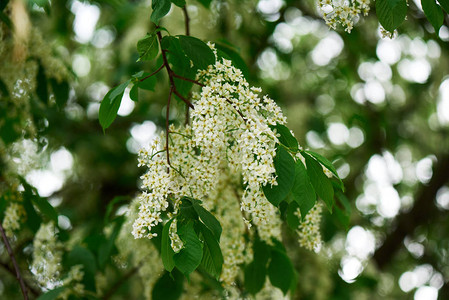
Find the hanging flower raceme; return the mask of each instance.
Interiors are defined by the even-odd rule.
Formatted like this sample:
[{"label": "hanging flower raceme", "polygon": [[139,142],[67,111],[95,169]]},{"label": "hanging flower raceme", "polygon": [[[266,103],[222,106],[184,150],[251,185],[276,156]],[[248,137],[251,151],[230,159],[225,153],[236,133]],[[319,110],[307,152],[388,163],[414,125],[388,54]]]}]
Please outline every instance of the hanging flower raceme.
[{"label": "hanging flower raceme", "polygon": [[[231,61],[222,59],[197,74],[197,83],[202,89],[192,95],[191,125],[170,126],[168,132],[160,134],[148,149],[141,149],[139,153],[139,166],[146,166],[149,170],[141,177],[143,191],[138,200],[139,208],[131,230],[135,238],[152,238],[161,233],[161,256],[165,269],[171,272],[175,267],[187,276],[200,265],[208,272],[230,288],[239,276],[239,265],[256,260],[252,253],[261,247],[266,247],[273,256],[272,261],[288,259],[283,248],[279,246],[282,220],[279,205],[284,202],[297,222],[292,228],[298,232],[300,239],[312,240],[314,249],[319,238],[319,209],[313,210],[314,230],[307,230],[308,222],[300,223],[299,218],[307,215],[308,211],[314,207],[318,194],[331,208],[333,195],[333,188],[322,167],[335,177],[336,173],[331,163],[315,153],[302,150],[286,125],[286,118],[272,99],[259,96],[261,89],[250,86],[239,69],[232,66]],[[253,251],[251,246],[255,240],[259,241]]]},{"label": "hanging flower raceme", "polygon": [[360,14],[367,15],[370,9],[370,0],[357,0],[353,1],[343,0],[319,0],[318,5],[325,21],[328,26],[333,29],[336,29],[337,25],[340,23],[347,32],[351,32],[354,25],[355,20],[359,17]]}]

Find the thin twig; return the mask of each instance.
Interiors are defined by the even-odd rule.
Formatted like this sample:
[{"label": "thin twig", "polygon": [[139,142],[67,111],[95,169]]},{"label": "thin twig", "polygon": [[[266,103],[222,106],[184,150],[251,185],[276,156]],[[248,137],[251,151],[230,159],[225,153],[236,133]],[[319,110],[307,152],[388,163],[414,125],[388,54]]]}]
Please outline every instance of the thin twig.
[{"label": "thin twig", "polygon": [[189,36],[190,36],[190,20],[186,6],[186,5],[181,9],[183,9],[185,21],[185,27],[186,35]]},{"label": "thin twig", "polygon": [[[185,28],[186,36],[190,36],[190,18],[188,14],[187,7],[187,5],[186,5],[182,8],[183,10],[185,22]],[[185,120],[185,125],[188,125],[190,122],[190,109],[189,105],[186,105]]]},{"label": "thin twig", "polygon": [[[13,276],[14,276],[15,278],[16,274],[15,270],[6,263],[1,261],[0,262],[0,266],[1,266]],[[40,292],[34,288],[28,283],[27,283],[25,279],[24,278],[24,282],[28,290],[36,297],[40,295]]]},{"label": "thin twig", "polygon": [[20,270],[15,258],[8,240],[4,230],[1,223],[0,224],[0,232],[2,236],[5,245],[14,267],[16,274],[16,278],[19,282],[22,293],[25,300],[29,300],[26,286],[20,273]]},{"label": "thin twig", "polygon": [[206,86],[205,85],[195,80],[184,77],[179,75],[175,73],[173,73],[173,76],[182,80],[186,81],[191,82],[198,85],[202,87]]},{"label": "thin twig", "polygon": [[156,74],[161,70],[164,68],[165,64],[162,64],[157,70],[143,78],[138,81],[142,82],[152,76]]},{"label": "thin twig", "polygon": [[194,107],[192,103],[178,92],[175,88],[173,91],[175,94],[177,96],[186,103],[186,105],[193,109],[194,109]]},{"label": "thin twig", "polygon": [[169,132],[170,134],[169,127],[169,119],[170,109],[170,105],[172,94],[174,90],[174,86],[171,86],[168,98],[166,112],[166,147],[167,165],[168,163],[167,169],[167,173],[169,173],[170,160],[169,155]]},{"label": "thin twig", "polygon": [[227,97],[226,100],[237,112],[243,120],[245,122],[247,122],[247,120],[241,111],[236,107],[234,105]]}]

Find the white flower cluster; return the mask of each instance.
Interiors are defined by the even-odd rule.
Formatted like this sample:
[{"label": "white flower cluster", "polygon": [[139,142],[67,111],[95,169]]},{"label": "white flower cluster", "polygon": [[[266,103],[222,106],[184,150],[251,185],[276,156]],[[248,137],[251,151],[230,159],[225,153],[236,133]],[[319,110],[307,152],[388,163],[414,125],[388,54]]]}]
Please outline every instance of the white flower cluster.
[{"label": "white flower cluster", "polygon": [[273,161],[276,152],[275,147],[277,140],[276,133],[268,125],[284,124],[286,120],[278,106],[270,98],[256,95],[261,89],[250,87],[240,71],[232,66],[229,60],[223,59],[198,74],[198,79],[204,86],[200,93],[194,94],[193,101],[195,108],[191,113],[192,125],[182,126],[178,128],[170,127],[170,166],[167,162],[167,153],[164,148],[165,135],[163,134],[151,145],[150,149],[142,149],[139,153],[139,165],[148,166],[148,172],[142,176],[144,192],[140,195],[140,206],[138,216],[133,226],[133,235],[137,238],[156,236],[150,229],[162,221],[161,212],[166,211],[171,202],[176,214],[181,196],[189,196],[202,200],[207,207],[214,208],[208,200],[212,191],[216,189],[221,173],[227,172],[241,179],[245,187],[240,200],[241,207],[253,224],[258,226],[258,232],[263,239],[269,242],[272,237],[280,238],[280,220],[277,210],[268,202],[260,187],[266,184],[276,184]]},{"label": "white flower cluster", "polygon": [[0,198],[3,198],[3,201],[8,204],[4,212],[4,216],[2,224],[6,234],[8,237],[12,238],[15,232],[20,229],[21,224],[26,220],[26,213],[24,208],[22,204],[23,199],[21,193],[16,190],[18,186],[15,182],[6,189],[0,192]]},{"label": "white flower cluster", "polygon": [[[322,207],[322,203],[316,203],[314,207],[306,214],[305,220],[300,222],[297,232],[299,236],[299,244],[303,247],[309,250],[317,252],[320,249],[322,241],[321,240],[320,227]],[[301,216],[299,207],[295,213],[301,221]]]},{"label": "white flower cluster", "polygon": [[65,300],[69,299],[70,295],[83,296],[85,292],[84,285],[80,282],[83,280],[84,272],[82,269],[84,267],[81,265],[74,265],[70,270],[66,278],[61,281],[61,284],[67,288],[65,289],[59,294],[58,299],[62,299]]},{"label": "white flower cluster", "polygon": [[[132,233],[135,238],[152,238],[157,235],[151,229],[160,223],[177,215],[181,197],[186,196],[201,200],[204,207],[215,215],[223,229],[220,244],[224,259],[220,280],[227,289],[232,289],[239,275],[240,265],[251,260],[251,247],[244,239],[245,234],[256,234],[250,227],[254,225],[260,238],[271,245],[272,238],[281,239],[281,221],[278,209],[269,202],[263,193],[262,186],[269,184],[277,185],[273,160],[276,154],[277,133],[269,125],[286,124],[286,119],[273,100],[258,95],[262,90],[250,86],[240,71],[232,66],[229,60],[223,59],[198,74],[197,80],[203,85],[200,92],[192,94],[192,102],[195,108],[191,112],[191,125],[169,126],[168,152],[166,148],[166,133],[161,133],[148,148],[139,150],[139,166],[145,166],[149,170],[141,177],[143,191],[133,205],[138,205],[137,213],[128,216],[134,220],[132,227]],[[171,245],[175,253],[184,247],[176,232],[176,219],[170,226]]]},{"label": "white flower cluster", "polygon": [[366,16],[370,9],[370,0],[356,0],[352,1],[348,0],[318,0],[318,5],[323,15],[324,20],[329,27],[335,30],[339,23],[344,27],[345,31],[350,32],[353,28],[354,22],[362,12]]},{"label": "white flower cluster", "polygon": [[49,223],[41,225],[33,241],[33,260],[31,266],[31,271],[41,286],[46,289],[51,289],[62,284],[59,281],[60,275],[62,268],[63,244],[56,239],[57,230],[55,226],[51,221]]},{"label": "white flower cluster", "polygon": [[398,36],[398,32],[399,31],[395,30],[392,32],[388,31],[380,25],[380,33],[383,39],[387,38],[392,39]]},{"label": "white flower cluster", "polygon": [[53,289],[62,286],[67,287],[59,294],[58,299],[68,299],[70,295],[84,296],[85,292],[84,285],[80,282],[83,280],[84,272],[82,271],[83,265],[76,265],[71,267],[66,276],[62,277],[63,266],[62,265],[62,260],[64,249],[63,243],[57,240],[57,236],[58,230],[52,221],[41,225],[33,241],[33,258],[30,269],[36,280],[44,291]]}]

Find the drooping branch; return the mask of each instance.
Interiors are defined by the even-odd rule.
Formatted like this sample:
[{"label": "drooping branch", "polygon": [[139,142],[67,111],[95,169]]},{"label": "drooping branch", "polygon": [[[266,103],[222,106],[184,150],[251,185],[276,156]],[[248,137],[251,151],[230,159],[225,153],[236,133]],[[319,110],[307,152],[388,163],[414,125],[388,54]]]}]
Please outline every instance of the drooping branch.
[{"label": "drooping branch", "polygon": [[436,194],[441,187],[449,181],[449,154],[444,155],[439,157],[437,164],[433,171],[433,175],[429,183],[425,185],[422,185],[417,195],[415,203],[413,207],[409,212],[399,215],[396,220],[396,228],[389,234],[387,236],[381,247],[376,250],[373,257],[374,260],[380,269],[385,268],[393,258],[396,253],[403,245],[404,238],[408,235],[412,235],[417,227],[433,220],[439,213],[439,211],[434,202]]},{"label": "drooping branch", "polygon": [[2,226],[1,221],[0,224],[0,233],[8,253],[10,257],[15,270],[16,279],[20,282],[19,283],[24,299],[26,300],[30,299],[28,297],[27,288],[21,275],[20,270],[9,242],[3,227]]}]

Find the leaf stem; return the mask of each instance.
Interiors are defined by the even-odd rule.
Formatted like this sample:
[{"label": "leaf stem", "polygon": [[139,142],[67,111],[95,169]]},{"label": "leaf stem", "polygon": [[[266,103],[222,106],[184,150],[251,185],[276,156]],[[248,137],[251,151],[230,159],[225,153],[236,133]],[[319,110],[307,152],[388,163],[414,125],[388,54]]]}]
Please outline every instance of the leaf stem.
[{"label": "leaf stem", "polygon": [[157,70],[141,79],[138,81],[142,82],[147,79],[158,73],[158,72],[164,68],[165,64],[165,63],[161,65]]},{"label": "leaf stem", "polygon": [[16,273],[16,278],[19,282],[19,283],[24,299],[29,300],[26,286],[21,275],[20,270],[10,245],[7,237],[1,223],[0,224],[0,232],[6,248],[8,253],[10,257]]},{"label": "leaf stem", "polygon": [[184,77],[177,74],[173,73],[173,76],[182,80],[186,81],[191,82],[198,85],[202,87],[206,86],[198,81]]}]

